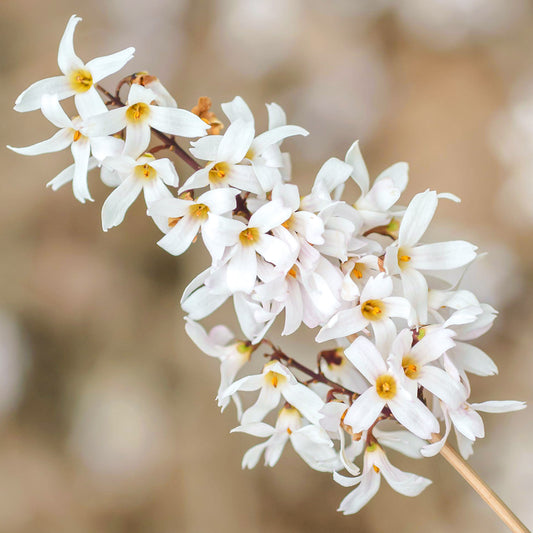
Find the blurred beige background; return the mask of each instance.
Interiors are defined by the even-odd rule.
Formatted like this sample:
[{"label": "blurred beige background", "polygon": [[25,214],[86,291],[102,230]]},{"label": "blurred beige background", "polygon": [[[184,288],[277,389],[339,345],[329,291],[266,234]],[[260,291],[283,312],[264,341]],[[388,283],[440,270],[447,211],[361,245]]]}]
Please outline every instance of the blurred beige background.
[{"label": "blurred beige background", "polygon": [[[29,159],[2,149],[0,246],[0,533],[95,532],[107,533],[300,532],[395,532],[506,531],[477,497],[440,457],[418,462],[390,454],[396,465],[432,478],[435,484],[415,500],[398,495],[386,486],[360,514],[345,518],[334,511],[346,492],[327,475],[312,471],[288,448],[276,469],[240,470],[241,456],[255,439],[227,433],[236,423],[232,408],[220,416],[214,398],[218,384],[218,363],[201,354],[185,336],[178,300],[185,285],[207,262],[198,248],[176,261],[154,244],[159,236],[138,200],[123,225],[105,234],[100,229],[100,207],[108,191],[93,175],[91,185],[96,204],[77,204],[68,186],[54,194],[43,185],[70,162],[68,152]],[[303,188],[310,185],[321,163],[330,156],[342,157],[353,140],[359,138],[372,176],[399,159],[409,161],[411,181],[403,202],[427,187],[460,195],[463,204],[442,203],[435,225],[434,237],[472,240],[490,254],[467,277],[466,284],[501,311],[495,326],[480,342],[500,367],[500,376],[473,380],[473,400],[498,399],[532,400],[533,196],[533,5],[527,0],[308,0],[112,0],[72,1],[2,0],[0,23],[3,116],[2,145],[24,146],[45,138],[54,130],[38,112],[22,115],[10,110],[17,95],[33,81],[57,74],[57,46],[70,14],[83,16],[75,37],[77,53],[86,60],[133,45],[138,52],[123,74],[145,69],[160,77],[184,108],[192,108],[199,96],[210,95],[216,105],[239,94],[250,104],[260,125],[266,125],[264,102],[276,101],[285,107],[290,121],[308,128],[310,137],[286,142],[293,155],[294,177]],[[478,442],[471,463],[529,526],[533,524],[531,481],[533,477],[531,414],[529,410],[507,415],[485,415],[487,438]],[[313,350],[311,334],[281,342],[296,354]]]}]

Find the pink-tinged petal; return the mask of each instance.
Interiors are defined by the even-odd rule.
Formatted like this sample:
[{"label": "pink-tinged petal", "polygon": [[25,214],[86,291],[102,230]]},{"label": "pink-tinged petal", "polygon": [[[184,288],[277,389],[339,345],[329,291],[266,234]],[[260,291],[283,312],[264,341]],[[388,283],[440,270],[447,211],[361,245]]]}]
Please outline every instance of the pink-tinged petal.
[{"label": "pink-tinged petal", "polygon": [[380,474],[376,473],[372,470],[371,470],[362,476],[359,486],[349,493],[342,501],[338,509],[341,512],[346,515],[357,513],[360,510],[372,499],[379,490],[381,478]]},{"label": "pink-tinged petal", "polygon": [[44,116],[54,125],[59,128],[72,128],[72,122],[61,106],[56,95],[45,94],[42,98],[41,103],[41,110]]},{"label": "pink-tinged petal", "polygon": [[119,71],[126,63],[132,59],[135,51],[134,47],[128,47],[128,48],[112,54],[96,58],[90,61],[86,64],[86,68],[91,72],[94,82],[96,83],[110,75]]},{"label": "pink-tinged petal", "polygon": [[90,157],[90,143],[88,138],[82,138],[71,144],[71,149],[75,164],[75,169],[73,179],[73,191],[74,195],[81,203],[85,203],[85,200],[93,201],[88,188],[87,177],[89,157]]},{"label": "pink-tinged petal", "polygon": [[406,428],[420,438],[427,439],[431,438],[432,433],[437,433],[439,430],[439,425],[437,420],[428,408],[422,402],[415,398],[406,397],[397,393],[395,397],[387,401],[389,407],[396,420]]},{"label": "pink-tinged petal", "polygon": [[298,126],[285,125],[283,126],[269,130],[259,135],[253,140],[252,149],[255,155],[260,155],[269,147],[280,142],[288,137],[299,135],[307,136],[310,132]]},{"label": "pink-tinged petal", "polygon": [[256,281],[257,266],[257,262],[255,249],[251,246],[242,246],[237,244],[235,251],[228,264],[227,273],[227,286],[232,293],[239,292],[249,293],[252,291]]},{"label": "pink-tinged petal", "polygon": [[454,409],[465,401],[467,395],[465,390],[460,383],[456,381],[447,373],[441,369],[430,365],[426,365],[421,369],[418,381],[421,385],[431,392],[449,406]]},{"label": "pink-tinged petal", "polygon": [[86,129],[87,133],[90,137],[111,135],[120,131],[126,127],[126,107],[114,109],[107,112],[89,118],[86,122]]},{"label": "pink-tinged petal", "polygon": [[126,131],[126,139],[124,149],[124,153],[134,158],[139,156],[146,151],[149,145],[151,137],[151,130],[149,124],[140,122],[142,123],[128,124]]},{"label": "pink-tinged petal", "polygon": [[201,138],[196,141],[192,141],[190,151],[192,155],[198,159],[201,159],[207,161],[216,161],[218,156],[218,151],[220,143],[222,139],[222,135],[208,135]]},{"label": "pink-tinged petal", "polygon": [[376,347],[380,353],[388,354],[391,348],[393,342],[396,337],[397,333],[396,327],[393,321],[389,318],[386,318],[372,322],[371,323],[374,334]]},{"label": "pink-tinged petal", "polygon": [[438,201],[437,195],[435,191],[428,190],[424,192],[417,194],[411,201],[406,210],[400,225],[398,240],[399,246],[414,246],[420,239],[427,229],[433,217],[437,207]]},{"label": "pink-tinged petal", "polygon": [[419,324],[423,324],[427,323],[428,293],[428,287],[426,279],[421,273],[414,269],[409,268],[401,271],[401,278],[404,295],[410,302],[414,308],[417,316],[417,320]]},{"label": "pink-tinged petal", "polygon": [[413,497],[418,495],[428,486],[433,482],[426,478],[410,473],[404,472],[395,467],[389,462],[384,453],[380,457],[376,462],[376,466],[380,469],[381,473],[393,490],[406,496]]},{"label": "pink-tinged petal", "polygon": [[369,382],[373,384],[379,376],[387,373],[387,367],[382,355],[373,343],[365,337],[358,337],[344,352],[346,356],[350,361],[361,373]]},{"label": "pink-tinged petal", "polygon": [[236,205],[236,197],[239,193],[238,190],[230,188],[225,188],[223,189],[218,189],[207,191],[198,197],[197,202],[208,206],[211,213],[219,215],[227,214],[235,209]]},{"label": "pink-tinged petal", "polygon": [[290,217],[292,213],[291,209],[276,202],[268,202],[257,210],[251,217],[249,222],[249,226],[258,228],[263,233],[268,231],[275,227],[280,225]]},{"label": "pink-tinged petal", "polygon": [[238,163],[243,160],[251,145],[255,132],[253,123],[239,119],[231,124],[226,131],[220,143],[217,156],[217,160],[229,163]]},{"label": "pink-tinged petal", "polygon": [[486,401],[479,403],[472,403],[471,406],[474,410],[490,413],[502,413],[516,411],[521,410],[526,408],[526,403],[522,401]]},{"label": "pink-tinged petal", "polygon": [[484,438],[484,425],[481,416],[472,408],[469,405],[465,404],[465,406],[454,410],[449,410],[450,417],[456,430],[470,440],[475,441],[476,438]]},{"label": "pink-tinged petal", "polygon": [[448,270],[458,268],[467,264],[475,259],[477,247],[465,241],[449,241],[418,246],[412,249],[410,253],[411,259],[410,264],[413,268],[423,270]]},{"label": "pink-tinged petal", "polygon": [[363,195],[366,195],[369,189],[369,174],[360,150],[359,141],[355,141],[346,154],[345,162],[353,167],[351,174],[351,177],[359,187]]},{"label": "pink-tinged petal", "polygon": [[360,307],[356,307],[347,310],[343,310],[334,315],[320,331],[315,338],[316,342],[322,342],[333,339],[341,338],[358,332],[365,328],[370,323],[361,313]]},{"label": "pink-tinged petal", "polygon": [[453,348],[449,350],[448,354],[457,365],[465,371],[481,376],[488,376],[498,374],[498,368],[494,362],[484,351],[477,347],[463,342],[457,342]]},{"label": "pink-tinged petal", "polygon": [[254,194],[262,194],[263,191],[258,181],[253,168],[251,165],[232,165],[228,174],[226,184],[241,190],[250,192]]},{"label": "pink-tinged petal", "polygon": [[174,108],[167,108],[150,105],[150,111],[149,122],[152,127],[157,130],[172,135],[177,135],[183,137],[201,137],[205,135],[206,131],[210,126],[196,115],[186,110]]},{"label": "pink-tinged petal", "polygon": [[65,76],[57,76],[37,81],[20,94],[17,98],[15,103],[14,110],[20,112],[25,112],[40,109],[42,98],[45,95],[55,95],[59,101],[75,94],[68,80]]},{"label": "pink-tinged petal", "polygon": [[73,134],[72,130],[66,128],[58,131],[50,138],[30,146],[18,148],[7,145],[7,148],[21,155],[38,155],[60,151],[68,147],[73,142]]},{"label": "pink-tinged petal", "polygon": [[392,278],[381,273],[376,276],[369,278],[361,293],[361,302],[373,299],[382,299],[388,297],[392,294],[393,288]]},{"label": "pink-tinged petal", "polygon": [[169,253],[175,256],[180,255],[187,250],[199,231],[200,223],[197,218],[186,215],[161,239],[156,243],[162,248]]},{"label": "pink-tinged petal", "polygon": [[243,469],[248,468],[246,469],[251,469],[255,467],[259,461],[263,452],[267,448],[268,440],[267,442],[258,444],[249,449],[244,455],[242,461],[241,465]]},{"label": "pink-tinged petal", "polygon": [[175,187],[179,187],[179,178],[175,167],[172,161],[166,157],[162,159],[157,159],[150,163],[150,164],[157,172],[162,181],[169,186]]},{"label": "pink-tinged petal", "polygon": [[282,388],[281,392],[285,399],[293,406],[309,421],[314,424],[318,424],[323,415],[319,413],[324,404],[323,400],[314,392],[305,385],[299,383],[294,385],[287,385]]},{"label": "pink-tinged petal", "polygon": [[107,108],[94,86],[85,92],[77,94],[74,96],[76,108],[81,118],[85,120],[93,116],[99,115],[107,112]]},{"label": "pink-tinged petal", "polygon": [[243,99],[239,95],[230,102],[222,103],[221,106],[224,112],[228,118],[232,123],[240,119],[241,120],[248,121],[253,124],[254,118],[252,113],[248,106]]},{"label": "pink-tinged petal", "polygon": [[263,422],[257,422],[245,425],[241,425],[232,429],[229,433],[234,433],[238,432],[242,433],[246,433],[253,436],[264,438],[269,437],[274,433],[275,429],[271,426]]},{"label": "pink-tinged petal", "polygon": [[344,423],[352,428],[352,432],[355,433],[368,429],[375,421],[381,412],[386,402],[377,395],[374,385],[356,399],[345,415]]},{"label": "pink-tinged petal", "polygon": [[288,268],[296,260],[296,256],[291,256],[290,251],[286,243],[276,237],[266,234],[260,236],[260,240],[256,243],[256,252],[260,255],[267,261],[281,268]]},{"label": "pink-tinged petal", "polygon": [[281,395],[279,389],[269,386],[262,387],[257,401],[243,413],[241,420],[242,426],[250,423],[262,421],[266,415],[276,408],[279,403]]},{"label": "pink-tinged petal", "polygon": [[63,74],[67,75],[74,70],[83,68],[84,66],[80,58],[75,54],[73,44],[73,35],[78,22],[82,20],[79,16],[72,15],[69,20],[59,45],[58,56],[58,65]]},{"label": "pink-tinged petal", "polygon": [[108,197],[104,203],[102,209],[102,222],[103,230],[106,231],[110,228],[119,225],[123,220],[128,209],[138,196],[142,189],[142,183],[131,175],[123,181]]}]

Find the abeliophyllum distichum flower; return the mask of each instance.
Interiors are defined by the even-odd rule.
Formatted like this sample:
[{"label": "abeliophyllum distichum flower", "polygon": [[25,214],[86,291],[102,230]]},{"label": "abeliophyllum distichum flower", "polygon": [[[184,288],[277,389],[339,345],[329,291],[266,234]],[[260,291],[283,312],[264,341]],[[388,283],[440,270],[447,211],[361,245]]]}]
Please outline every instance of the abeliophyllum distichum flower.
[{"label": "abeliophyllum distichum flower", "polygon": [[[471,402],[469,374],[494,375],[498,369],[488,355],[470,343],[491,328],[497,312],[468,291],[451,284],[476,258],[476,246],[461,239],[429,244],[424,237],[441,201],[460,201],[454,195],[427,190],[415,195],[405,208],[397,204],[408,182],[408,164],[396,163],[371,180],[357,142],[352,145],[344,158],[330,157],[318,171],[312,190],[305,195],[291,179],[291,159],[281,146],[285,138],[307,136],[305,129],[288,123],[282,107],[268,103],[268,128],[261,132],[249,107],[240,96],[222,105],[225,122],[210,111],[210,99],[202,97],[192,111],[182,110],[158,79],[144,72],[124,77],[114,92],[108,92],[98,82],[121,69],[134,53],[132,48],[84,63],[74,53],[73,36],[79,17],[72,16],[59,45],[58,64],[63,75],[35,82],[17,98],[16,111],[39,110],[59,131],[49,139],[15,151],[29,156],[71,148],[74,162],[48,184],[55,190],[72,180],[75,197],[82,203],[89,199],[88,172],[98,167],[101,180],[113,189],[102,206],[102,224],[105,231],[122,223],[129,207],[142,191],[150,216],[163,233],[157,244],[175,257],[203,241],[212,261],[186,288],[181,301],[186,317],[186,331],[200,350],[220,361],[221,380],[217,400],[223,411],[232,399],[237,408],[238,425],[233,431],[257,436],[261,441],[244,454],[243,467],[254,468],[263,456],[267,466],[275,466],[288,443],[312,469],[330,473],[336,482],[352,488],[338,508],[346,514],[355,513],[375,495],[383,478],[394,490],[411,497],[420,493],[431,481],[395,468],[386,454],[391,449],[415,459],[439,453],[453,427],[461,454],[466,458],[472,453],[474,440],[485,435],[480,412],[496,413],[523,409],[522,401]],[[313,335],[317,343],[317,368],[311,368],[298,360],[298,354],[287,354],[266,334],[279,316],[286,336],[303,327],[319,329]],[[223,324],[206,331],[199,322],[231,299],[242,333],[235,335]],[[190,175],[179,177],[171,159],[160,154],[181,158],[192,168]],[[73,95],[78,116],[68,117],[61,102]],[[182,137],[194,139],[186,151]]]}]

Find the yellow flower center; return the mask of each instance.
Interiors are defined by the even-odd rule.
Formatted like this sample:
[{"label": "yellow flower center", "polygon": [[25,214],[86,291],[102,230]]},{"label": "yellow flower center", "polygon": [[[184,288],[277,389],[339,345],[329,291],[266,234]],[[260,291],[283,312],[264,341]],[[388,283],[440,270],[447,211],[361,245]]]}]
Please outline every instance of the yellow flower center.
[{"label": "yellow flower center", "polygon": [[253,160],[255,153],[253,149],[251,147],[247,152],[244,159]]},{"label": "yellow flower center", "polygon": [[151,166],[146,163],[142,165],[137,165],[134,170],[136,177],[140,179],[148,181],[156,178],[157,174],[156,170]]},{"label": "yellow flower center", "polygon": [[208,217],[209,209],[207,205],[199,203],[200,204],[194,204],[190,206],[189,207],[189,214],[193,217],[195,217],[201,220],[206,220]]},{"label": "yellow flower center", "polygon": [[79,69],[72,72],[69,76],[69,81],[73,90],[74,90],[78,93],[83,93],[88,91],[92,87],[93,83],[93,79],[91,73],[87,70],[83,69]]},{"label": "yellow flower center", "polygon": [[143,121],[149,116],[150,110],[149,105],[141,102],[132,105],[127,108],[126,113],[126,118],[130,123],[134,123],[138,122]]},{"label": "yellow flower center", "polygon": [[355,263],[353,268],[350,274],[351,278],[355,281],[362,279],[365,266],[363,263]]},{"label": "yellow flower center", "polygon": [[404,248],[399,248],[398,251],[398,263],[400,267],[400,268],[404,268],[411,261],[411,257]]},{"label": "yellow flower center", "polygon": [[284,223],[283,221],[282,226],[286,228],[287,229],[291,229],[294,223],[294,215],[293,213]]},{"label": "yellow flower center", "polygon": [[407,355],[402,358],[402,365],[404,372],[407,377],[411,379],[415,379],[418,377],[420,370],[419,366],[415,359],[408,355]]},{"label": "yellow flower center", "polygon": [[378,395],[383,399],[388,400],[394,398],[396,394],[397,389],[396,382],[393,376],[385,374],[378,377],[376,381],[376,390]]},{"label": "yellow flower center", "polygon": [[80,131],[79,130],[75,130],[73,134],[73,142],[76,142],[81,139],[82,135]]},{"label": "yellow flower center", "polygon": [[239,237],[240,243],[244,246],[250,246],[254,244],[259,240],[260,234],[258,229],[254,227],[250,227],[240,232]]},{"label": "yellow flower center", "polygon": [[297,266],[295,265],[294,264],[288,272],[287,275],[292,277],[295,278],[296,278],[297,274]]},{"label": "yellow flower center", "polygon": [[214,184],[223,182],[225,179],[230,169],[229,164],[224,162],[219,162],[213,166],[209,172],[209,181]]},{"label": "yellow flower center", "polygon": [[287,378],[283,375],[272,371],[270,371],[266,374],[265,379],[265,381],[269,384],[273,386],[275,388],[282,384],[286,381]]},{"label": "yellow flower center", "polygon": [[361,311],[363,315],[366,319],[370,321],[374,321],[382,319],[384,315],[385,304],[380,300],[366,300],[361,306]]}]

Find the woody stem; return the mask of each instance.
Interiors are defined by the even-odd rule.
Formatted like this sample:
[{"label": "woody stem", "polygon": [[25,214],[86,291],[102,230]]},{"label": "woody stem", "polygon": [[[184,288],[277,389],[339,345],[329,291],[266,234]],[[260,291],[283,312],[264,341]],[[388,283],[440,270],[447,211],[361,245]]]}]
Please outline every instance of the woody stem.
[{"label": "woody stem", "polygon": [[[505,525],[514,533],[530,533],[530,531],[509,508],[465,461],[452,447],[445,443],[440,452],[441,456],[448,462],[479,495],[496,514]],[[435,434],[432,440],[434,443],[441,438]]]}]

